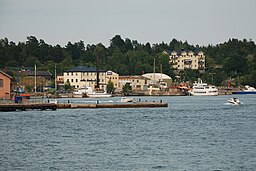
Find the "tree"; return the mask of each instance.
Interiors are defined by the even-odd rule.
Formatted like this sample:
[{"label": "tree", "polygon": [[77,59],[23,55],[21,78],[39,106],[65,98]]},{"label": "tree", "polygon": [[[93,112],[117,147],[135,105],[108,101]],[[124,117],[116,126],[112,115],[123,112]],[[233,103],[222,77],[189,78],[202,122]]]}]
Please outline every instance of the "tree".
[{"label": "tree", "polygon": [[115,90],[113,82],[112,83],[109,79],[107,86],[107,93],[112,94],[114,91]]},{"label": "tree", "polygon": [[70,90],[71,88],[71,86],[69,80],[67,80],[64,85],[64,89],[66,90]]},{"label": "tree", "polygon": [[124,95],[129,95],[131,93],[132,87],[130,86],[131,85],[126,83],[122,88],[122,91]]}]

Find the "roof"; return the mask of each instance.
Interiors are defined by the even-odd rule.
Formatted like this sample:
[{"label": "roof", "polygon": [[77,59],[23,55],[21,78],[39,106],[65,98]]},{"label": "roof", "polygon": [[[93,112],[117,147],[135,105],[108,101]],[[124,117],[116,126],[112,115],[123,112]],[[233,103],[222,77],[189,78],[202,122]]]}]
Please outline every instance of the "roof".
[{"label": "roof", "polygon": [[[39,76],[52,76],[52,74],[48,71],[36,71],[36,75]],[[23,75],[31,76],[35,76],[35,71],[20,71],[19,73]]]},{"label": "roof", "polygon": [[169,76],[165,74],[161,73],[146,73],[148,74],[144,74],[141,76],[148,78],[152,80],[154,79],[154,75],[155,76],[155,80],[166,79],[171,79],[169,80],[173,79]]},{"label": "roof", "polygon": [[1,73],[7,77],[11,79],[12,77],[6,73],[0,70],[0,74]]},{"label": "roof", "polygon": [[[97,72],[96,68],[94,67],[82,66],[78,66],[76,67],[68,70],[65,72]],[[99,72],[107,72],[104,70],[99,70]]]},{"label": "roof", "polygon": [[132,75],[134,76],[130,75],[132,76],[119,76],[119,80],[126,79],[136,79],[149,80],[148,78],[138,75]]},{"label": "roof", "polygon": [[165,50],[165,52],[169,55],[170,55],[174,52],[176,52],[178,56],[179,54],[180,56],[183,52],[190,53],[188,52],[193,52],[194,54],[195,55],[196,55],[201,52],[202,52],[202,51],[198,49],[193,51],[191,50],[187,50],[181,49],[183,50],[175,50],[177,51],[173,50],[174,51],[171,50]]}]

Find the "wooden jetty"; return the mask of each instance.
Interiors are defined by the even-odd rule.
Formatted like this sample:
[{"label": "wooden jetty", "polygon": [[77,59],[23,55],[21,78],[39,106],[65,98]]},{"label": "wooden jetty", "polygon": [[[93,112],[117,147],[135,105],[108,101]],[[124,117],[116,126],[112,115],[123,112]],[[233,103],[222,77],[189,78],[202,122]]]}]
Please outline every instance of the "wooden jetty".
[{"label": "wooden jetty", "polygon": [[16,103],[12,104],[0,104],[0,111],[14,111],[21,110],[19,111],[34,110],[34,109],[41,110],[48,110],[46,109],[56,110],[57,108],[57,104],[49,103],[31,103],[23,104],[19,103]]},{"label": "wooden jetty", "polygon": [[127,103],[109,104],[57,104],[57,108],[59,109],[76,108],[149,108],[164,107],[168,107],[168,105],[167,103],[151,102],[138,102],[136,103]]},{"label": "wooden jetty", "polygon": [[151,108],[164,107],[168,107],[168,105],[167,103],[157,102],[139,102],[135,103],[128,103],[108,104],[103,104],[105,103],[99,104],[80,104],[70,103],[66,104],[62,103],[58,104],[50,103],[31,103],[23,104],[19,103],[11,104],[0,104],[0,111],[17,111],[35,110],[33,109],[41,110],[45,110],[49,109],[51,110],[62,109],[66,109],[85,108]]}]

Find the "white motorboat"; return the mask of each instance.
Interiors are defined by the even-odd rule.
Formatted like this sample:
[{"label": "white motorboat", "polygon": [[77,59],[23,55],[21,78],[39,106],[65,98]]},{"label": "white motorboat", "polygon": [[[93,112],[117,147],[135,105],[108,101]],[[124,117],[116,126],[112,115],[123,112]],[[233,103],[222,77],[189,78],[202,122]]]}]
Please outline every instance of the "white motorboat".
[{"label": "white motorboat", "polygon": [[239,105],[243,103],[237,98],[230,98],[230,100],[229,98],[227,102],[230,104],[237,105]]},{"label": "white motorboat", "polygon": [[93,91],[91,87],[85,87],[81,88],[73,92],[73,97],[82,97],[97,98],[105,98],[112,97],[112,94],[109,94],[105,92],[97,92]]},{"label": "white motorboat", "polygon": [[189,93],[193,96],[217,96],[218,94],[218,89],[214,86],[206,84],[208,83],[203,83],[201,79],[199,78],[198,77],[198,82],[195,82],[193,85],[192,90],[189,91]]},{"label": "white motorboat", "polygon": [[121,97],[120,103],[121,102],[132,102],[133,100],[133,98],[125,97]]}]

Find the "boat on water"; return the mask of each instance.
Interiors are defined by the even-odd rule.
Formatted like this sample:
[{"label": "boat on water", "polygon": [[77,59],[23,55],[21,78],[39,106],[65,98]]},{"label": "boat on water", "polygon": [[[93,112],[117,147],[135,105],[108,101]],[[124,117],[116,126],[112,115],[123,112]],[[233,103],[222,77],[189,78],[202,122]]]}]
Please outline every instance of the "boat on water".
[{"label": "boat on water", "polygon": [[120,102],[124,103],[127,102],[131,102],[135,99],[127,97],[126,97],[121,97],[121,98]]},{"label": "boat on water", "polygon": [[195,96],[217,96],[218,94],[218,90],[215,86],[211,85],[206,84],[208,83],[203,83],[203,81],[199,78],[198,77],[198,81],[194,83],[192,88],[189,92],[190,95]]},{"label": "boat on water", "polygon": [[256,89],[255,88],[248,85],[246,85],[244,89],[241,91],[232,92],[232,94],[256,94]]},{"label": "boat on water", "polygon": [[87,98],[85,97],[92,98],[105,98],[112,97],[112,94],[109,94],[104,91],[105,92],[97,92],[93,91],[91,87],[82,87],[84,88],[77,89],[77,90],[73,92],[73,97],[82,98],[80,97]]},{"label": "boat on water", "polygon": [[226,101],[230,104],[237,105],[239,105],[243,103],[237,98],[231,98]]}]

